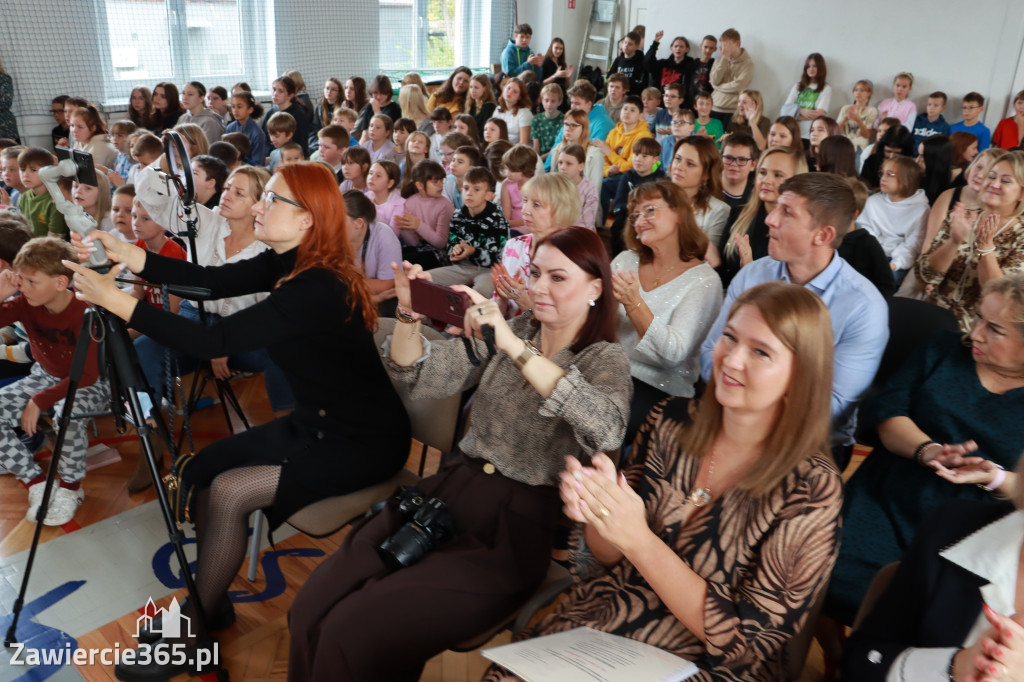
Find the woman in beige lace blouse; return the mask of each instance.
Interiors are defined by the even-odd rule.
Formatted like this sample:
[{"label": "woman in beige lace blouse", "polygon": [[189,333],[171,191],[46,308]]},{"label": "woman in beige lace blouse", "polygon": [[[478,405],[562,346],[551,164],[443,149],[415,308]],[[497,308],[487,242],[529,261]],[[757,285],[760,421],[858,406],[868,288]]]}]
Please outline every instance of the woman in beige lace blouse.
[{"label": "woman in beige lace blouse", "polygon": [[[701,403],[691,415],[684,399],[670,399],[654,408],[637,438],[632,461],[620,478],[606,457],[595,457],[592,468],[570,458],[560,486],[565,513],[583,526],[573,535],[574,570],[582,581],[557,609],[538,624],[531,634],[542,635],[585,626],[639,640],[694,661],[703,672],[693,680],[783,680],[783,648],[803,624],[808,609],[826,582],[837,553],[841,482],[829,455],[829,403],[833,344],[828,312],[820,299],[802,287],[773,281],[745,291],[736,301],[714,353],[713,374]],[[507,679],[507,672],[492,667],[488,680]]]}]

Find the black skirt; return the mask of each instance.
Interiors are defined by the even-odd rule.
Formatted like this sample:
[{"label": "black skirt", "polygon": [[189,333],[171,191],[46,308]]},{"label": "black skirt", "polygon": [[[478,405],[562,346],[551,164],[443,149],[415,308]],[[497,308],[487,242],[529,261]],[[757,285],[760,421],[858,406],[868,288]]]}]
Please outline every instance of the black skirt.
[{"label": "black skirt", "polygon": [[408,457],[411,437],[409,423],[404,411],[395,415],[393,427],[384,433],[351,434],[339,429],[329,416],[321,416],[301,408],[288,415],[216,442],[200,451],[187,470],[185,483],[199,490],[208,487],[216,476],[225,471],[240,467],[263,465],[282,465],[282,470],[274,503],[265,512],[272,531],[297,511],[324,498],[350,493],[388,479],[403,467]]}]

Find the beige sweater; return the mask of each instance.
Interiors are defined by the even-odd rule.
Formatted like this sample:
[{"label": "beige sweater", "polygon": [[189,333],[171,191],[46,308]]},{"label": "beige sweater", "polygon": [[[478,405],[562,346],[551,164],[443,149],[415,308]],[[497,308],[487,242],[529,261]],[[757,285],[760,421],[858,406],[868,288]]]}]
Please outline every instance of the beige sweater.
[{"label": "beige sweater", "polygon": [[754,63],[745,49],[741,48],[740,55],[733,59],[728,59],[720,57],[715,60],[710,72],[710,83],[713,88],[712,94],[713,112],[735,113],[740,93],[749,87],[753,77]]},{"label": "beige sweater", "polygon": [[[424,355],[410,367],[401,367],[389,359],[389,347],[385,347],[384,364],[391,378],[410,384],[411,398],[443,398],[477,385],[468,431],[458,446],[468,456],[489,460],[506,477],[532,485],[557,485],[566,455],[585,456],[612,450],[621,446],[629,413],[632,386],[628,356],[618,343],[597,342],[574,354],[568,347],[549,359],[568,371],[548,398],[544,400],[516,367],[513,359],[500,351],[488,361],[484,343],[474,340],[476,353],[482,360],[480,367],[472,366],[460,338],[432,343],[424,340]],[[532,316],[526,313],[510,321],[510,327],[518,337],[531,340],[540,347],[540,329],[531,324]]]}]

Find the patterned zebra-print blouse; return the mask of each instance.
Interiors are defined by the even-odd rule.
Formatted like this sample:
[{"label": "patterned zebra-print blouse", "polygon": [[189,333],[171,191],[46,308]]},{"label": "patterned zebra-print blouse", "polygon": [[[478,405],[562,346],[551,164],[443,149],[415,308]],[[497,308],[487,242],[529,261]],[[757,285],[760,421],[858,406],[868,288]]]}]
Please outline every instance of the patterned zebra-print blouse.
[{"label": "patterned zebra-print blouse", "polygon": [[[645,501],[649,526],[708,583],[705,610],[705,646],[665,606],[637,570],[626,560],[606,569],[596,564],[582,542],[583,532],[573,532],[573,571],[582,579],[565,602],[528,632],[531,637],[586,626],[646,642],[696,662],[704,672],[693,680],[784,680],[784,646],[800,629],[817,595],[824,589],[838,552],[839,518],[842,501],[841,480],[831,460],[818,456],[804,460],[770,493],[758,499],[735,489],[690,515],[687,501],[701,461],[684,453],[678,436],[688,420],[686,399],[670,399],[656,406],[639,434],[626,477]],[[504,679],[505,672],[493,667],[486,680]]]}]

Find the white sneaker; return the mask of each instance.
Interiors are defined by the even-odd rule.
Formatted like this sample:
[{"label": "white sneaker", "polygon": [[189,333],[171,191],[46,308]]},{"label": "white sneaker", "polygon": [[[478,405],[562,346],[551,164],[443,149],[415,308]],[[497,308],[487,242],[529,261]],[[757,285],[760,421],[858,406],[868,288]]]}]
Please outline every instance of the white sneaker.
[{"label": "white sneaker", "polygon": [[41,503],[45,487],[45,481],[41,481],[28,487],[28,498],[29,506],[25,517],[27,521],[35,523],[38,509]]},{"label": "white sneaker", "polygon": [[83,487],[73,491],[59,486],[52,496],[43,524],[49,526],[61,526],[71,521],[84,500],[85,495]]}]

